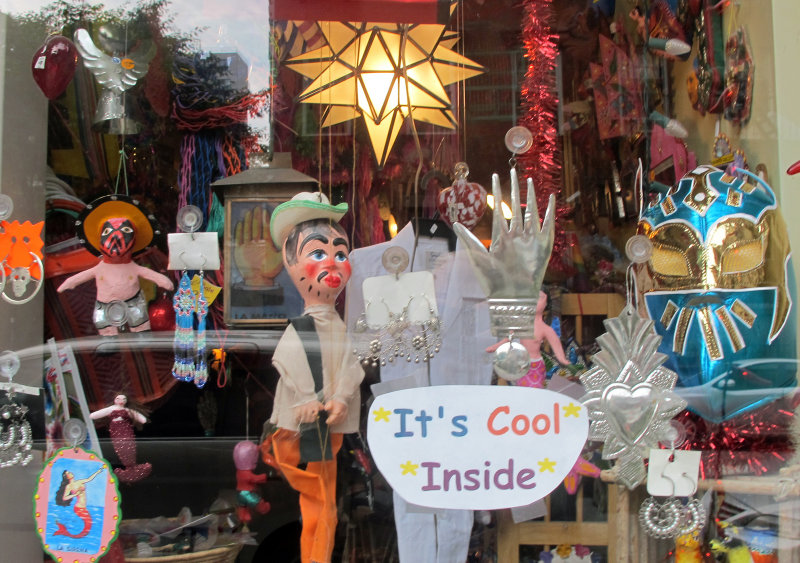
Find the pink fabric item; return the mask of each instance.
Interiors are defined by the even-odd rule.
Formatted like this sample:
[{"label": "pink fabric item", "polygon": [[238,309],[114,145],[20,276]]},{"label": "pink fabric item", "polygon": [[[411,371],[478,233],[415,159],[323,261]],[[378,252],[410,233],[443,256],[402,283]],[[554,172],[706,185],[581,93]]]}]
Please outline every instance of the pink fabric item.
[{"label": "pink fabric item", "polygon": [[651,135],[650,151],[651,161],[651,169],[654,169],[666,160],[672,157],[672,163],[676,180],[682,178],[685,174],[697,167],[696,155],[688,149],[687,145],[680,139],[667,134],[661,126],[654,124]]},{"label": "pink fabric item", "polygon": [[637,61],[607,37],[600,35],[599,40],[601,64],[591,63],[589,67],[594,95],[598,131],[600,139],[606,139],[633,134],[641,129],[644,118],[639,74],[640,66]]},{"label": "pink fabric item", "polygon": [[531,361],[530,369],[525,376],[516,381],[516,385],[520,386],[536,388],[543,388],[546,380],[546,368],[543,359],[539,358]]}]

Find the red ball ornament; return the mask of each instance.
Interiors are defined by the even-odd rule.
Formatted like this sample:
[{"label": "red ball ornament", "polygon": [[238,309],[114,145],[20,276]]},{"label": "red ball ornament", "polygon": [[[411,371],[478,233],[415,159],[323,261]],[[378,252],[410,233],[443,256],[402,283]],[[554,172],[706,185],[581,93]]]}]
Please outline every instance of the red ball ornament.
[{"label": "red ball ornament", "polygon": [[455,171],[456,180],[453,185],[441,191],[437,198],[437,207],[441,218],[451,225],[456,222],[463,224],[466,228],[470,229],[476,225],[484,213],[486,206],[486,191],[480,184],[466,181],[469,171],[466,163],[460,162],[455,165]]},{"label": "red ball ornament", "polygon": [[151,328],[152,331],[172,331],[175,327],[175,313],[172,302],[166,295],[163,295],[150,303],[148,310]]},{"label": "red ball ornament", "polygon": [[78,59],[78,54],[75,45],[66,37],[59,35],[51,35],[45,42],[34,54],[31,66],[34,80],[48,99],[53,100],[59,97],[65,91],[75,72]]}]

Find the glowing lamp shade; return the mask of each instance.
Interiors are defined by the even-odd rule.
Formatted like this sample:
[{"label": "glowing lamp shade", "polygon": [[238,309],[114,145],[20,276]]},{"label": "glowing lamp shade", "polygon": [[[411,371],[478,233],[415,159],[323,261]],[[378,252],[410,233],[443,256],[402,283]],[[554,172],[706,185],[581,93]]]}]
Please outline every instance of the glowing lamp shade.
[{"label": "glowing lamp shade", "polygon": [[321,125],[327,127],[362,116],[379,166],[383,165],[406,117],[451,129],[457,126],[446,86],[484,72],[484,67],[450,49],[458,40],[457,34],[446,32],[444,25],[424,24],[317,22],[328,44],[288,60],[284,64],[313,81],[300,95],[297,101],[325,105]]}]

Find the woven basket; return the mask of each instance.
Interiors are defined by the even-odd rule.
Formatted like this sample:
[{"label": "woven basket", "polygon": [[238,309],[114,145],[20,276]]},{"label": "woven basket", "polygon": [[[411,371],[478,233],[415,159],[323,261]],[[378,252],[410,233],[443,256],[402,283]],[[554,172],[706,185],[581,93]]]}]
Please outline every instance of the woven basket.
[{"label": "woven basket", "polygon": [[233,544],[225,546],[217,547],[209,550],[191,553],[171,555],[158,557],[132,558],[128,557],[124,560],[128,563],[234,563],[239,553],[242,548],[242,544]]}]

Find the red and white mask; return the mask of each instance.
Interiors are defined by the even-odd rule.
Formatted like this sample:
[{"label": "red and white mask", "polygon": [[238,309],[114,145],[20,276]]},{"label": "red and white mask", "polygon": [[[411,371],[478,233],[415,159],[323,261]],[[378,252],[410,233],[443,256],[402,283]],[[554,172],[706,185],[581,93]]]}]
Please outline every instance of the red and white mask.
[{"label": "red and white mask", "polygon": [[109,218],[103,225],[100,237],[100,249],[104,256],[114,261],[124,261],[130,259],[136,236],[135,227],[129,218]]}]

